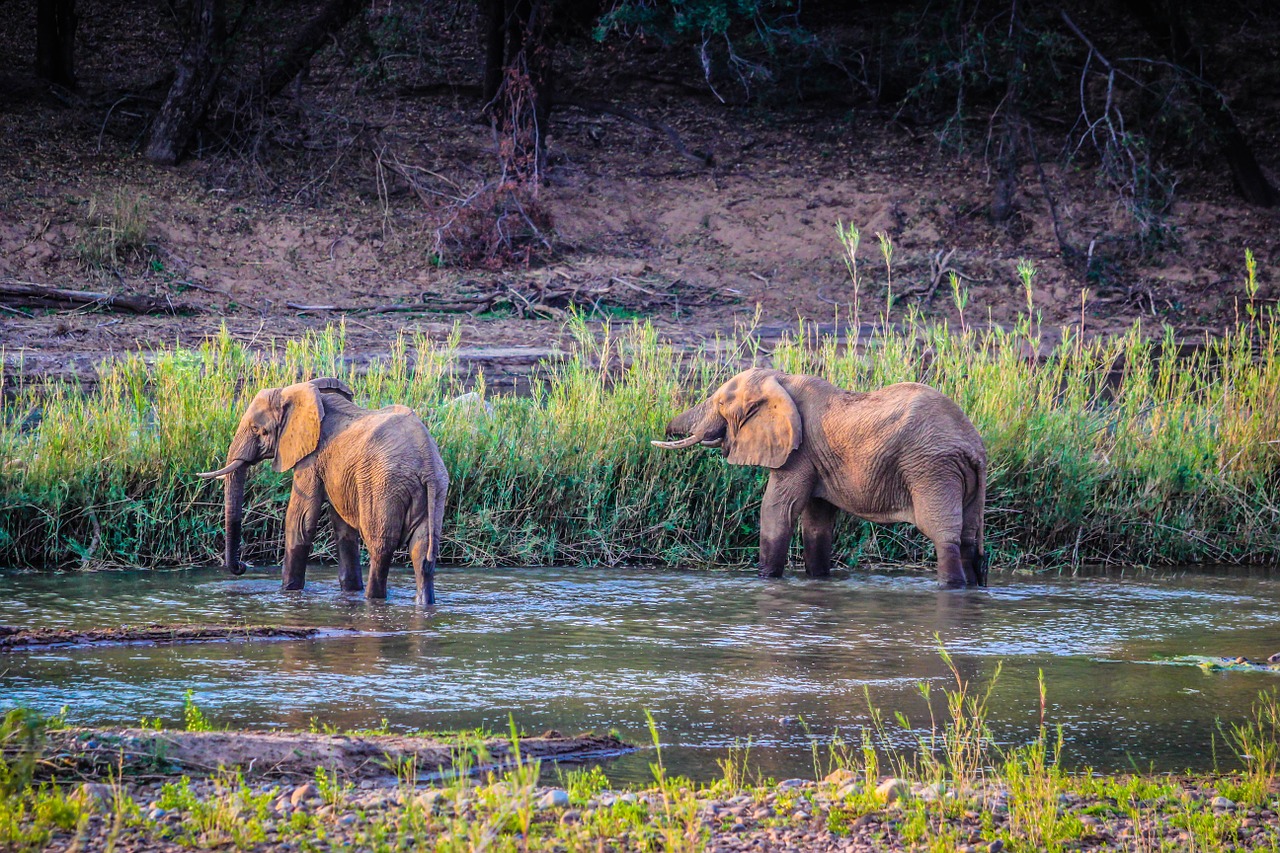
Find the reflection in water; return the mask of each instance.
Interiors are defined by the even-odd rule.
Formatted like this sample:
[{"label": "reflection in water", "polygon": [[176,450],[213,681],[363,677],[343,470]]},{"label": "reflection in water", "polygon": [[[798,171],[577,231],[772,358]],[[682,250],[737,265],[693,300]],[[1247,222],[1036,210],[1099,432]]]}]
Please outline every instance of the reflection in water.
[{"label": "reflection in water", "polygon": [[[811,735],[824,743],[837,731],[853,737],[869,720],[866,697],[886,711],[903,711],[918,726],[929,721],[917,684],[952,684],[936,649],[939,638],[953,654],[963,677],[982,682],[1002,660],[1005,668],[993,700],[993,727],[1006,743],[1033,735],[1038,717],[1037,670],[1044,669],[1049,688],[1049,721],[1065,727],[1067,763],[1103,769],[1153,765],[1158,769],[1209,768],[1214,718],[1239,719],[1275,675],[1239,672],[1207,674],[1193,667],[1143,665],[1154,658],[1187,654],[1264,656],[1280,648],[1278,584],[1269,578],[1232,575],[1182,577],[1173,582],[1145,577],[1011,580],[985,591],[941,591],[929,575],[854,574],[818,581],[761,582],[750,576],[635,570],[525,569],[442,570],[441,605],[429,614],[412,606],[411,583],[394,584],[385,604],[338,592],[333,570],[311,569],[305,593],[283,593],[265,572],[232,579],[215,571],[99,573],[83,575],[0,573],[0,625],[87,627],[153,622],[263,623],[352,627],[379,633],[305,641],[104,648],[13,654],[0,658],[0,710],[22,703],[51,713],[66,705],[74,723],[130,723],[157,715],[178,726],[186,689],[214,721],[234,726],[306,728],[313,720],[343,728],[369,728],[386,720],[397,729],[506,728],[509,714],[529,732],[617,729],[632,742],[647,742],[645,711],[651,711],[669,748],[663,753],[672,771],[709,779],[726,747],[751,738],[753,763],[777,777],[812,774]],[[649,756],[640,755],[610,769],[615,780],[644,777]]]}]

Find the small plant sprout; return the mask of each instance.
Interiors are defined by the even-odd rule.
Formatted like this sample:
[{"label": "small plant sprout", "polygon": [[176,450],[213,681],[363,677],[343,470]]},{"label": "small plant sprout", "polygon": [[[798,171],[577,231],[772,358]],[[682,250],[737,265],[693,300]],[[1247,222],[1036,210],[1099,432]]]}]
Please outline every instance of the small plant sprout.
[{"label": "small plant sprout", "polygon": [[1028,317],[1034,314],[1033,280],[1037,274],[1037,270],[1033,262],[1026,259],[1020,259],[1017,264],[1016,270],[1024,290]]},{"label": "small plant sprout", "polygon": [[1246,292],[1248,299],[1248,311],[1252,325],[1257,316],[1255,301],[1259,286],[1257,280],[1257,262],[1251,249],[1246,249],[1245,254],[1246,274]]},{"label": "small plant sprout", "polygon": [[213,731],[214,727],[202,710],[197,705],[194,699],[194,692],[191,688],[184,693],[184,720],[187,731],[196,732],[204,732]]},{"label": "small plant sprout", "polygon": [[968,289],[961,286],[961,279],[955,271],[949,271],[949,281],[953,302],[958,311],[962,335],[967,331],[965,311],[970,299],[970,293]]},{"label": "small plant sprout", "polygon": [[853,324],[856,329],[858,323],[860,294],[860,283],[857,266],[857,252],[860,244],[861,236],[860,230],[851,223],[846,226],[838,219],[837,224],[837,235],[843,249],[843,259],[850,277],[852,286],[852,302]]},{"label": "small plant sprout", "polygon": [[885,319],[886,325],[893,306],[892,273],[892,267],[893,245],[890,237],[884,232],[877,232],[875,236],[878,241],[880,250],[886,266],[887,283],[886,290],[886,302]]}]

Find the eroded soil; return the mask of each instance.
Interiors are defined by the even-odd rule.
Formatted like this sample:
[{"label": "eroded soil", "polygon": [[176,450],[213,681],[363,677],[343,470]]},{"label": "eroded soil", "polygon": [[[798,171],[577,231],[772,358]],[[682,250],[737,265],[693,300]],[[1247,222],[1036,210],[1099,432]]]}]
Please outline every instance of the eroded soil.
[{"label": "eroded soil", "polygon": [[[715,165],[706,168],[678,155],[663,135],[610,114],[563,106],[552,114],[549,169],[536,199],[551,223],[544,235],[556,252],[529,265],[465,269],[454,264],[448,236],[462,200],[492,176],[495,144],[490,130],[477,120],[478,39],[440,38],[429,58],[389,58],[388,83],[370,88],[341,56],[323,56],[285,101],[254,151],[207,152],[171,169],[146,164],[136,149],[174,48],[163,19],[147,34],[114,32],[121,17],[83,9],[80,93],[56,98],[31,79],[25,5],[0,9],[0,67],[12,68],[0,114],[0,276],[76,288],[160,294],[197,312],[168,318],[71,311],[0,312],[0,327],[8,373],[24,358],[28,374],[85,375],[106,355],[175,344],[194,345],[224,325],[235,338],[258,347],[345,318],[349,351],[377,356],[402,329],[442,338],[458,322],[464,346],[548,349],[564,342],[563,309],[529,310],[513,298],[481,313],[403,309],[511,288],[527,293],[576,288],[591,295],[579,304],[595,321],[649,319],[674,341],[694,342],[754,320],[781,325],[849,317],[856,293],[835,235],[838,219],[862,228],[857,295],[862,320],[876,318],[891,283],[898,317],[910,306],[936,316],[959,317],[938,263],[944,258],[969,290],[968,320],[1011,322],[1028,304],[1014,268],[1021,257],[1037,264],[1031,300],[1048,325],[1084,325],[1086,331],[1115,330],[1141,317],[1192,336],[1233,322],[1244,301],[1244,250],[1258,255],[1263,302],[1279,296],[1280,212],[1247,207],[1237,199],[1224,172],[1187,167],[1158,241],[1134,242],[1129,215],[1084,162],[1024,164],[1013,223],[990,223],[991,173],[980,154],[945,150],[930,131],[905,125],[872,107],[826,108],[801,103],[766,110],[719,102],[699,84],[695,56],[623,47],[600,69],[594,54],[567,49],[558,59],[567,87],[671,126],[690,148],[712,152]],[[95,246],[135,201],[144,236],[106,261]],[[1073,247],[1106,260],[1091,272],[1063,259],[1046,201],[1051,195]],[[1269,173],[1280,171],[1279,120],[1247,128]],[[892,282],[874,235],[893,240]],[[471,27],[469,6],[453,23]]]}]

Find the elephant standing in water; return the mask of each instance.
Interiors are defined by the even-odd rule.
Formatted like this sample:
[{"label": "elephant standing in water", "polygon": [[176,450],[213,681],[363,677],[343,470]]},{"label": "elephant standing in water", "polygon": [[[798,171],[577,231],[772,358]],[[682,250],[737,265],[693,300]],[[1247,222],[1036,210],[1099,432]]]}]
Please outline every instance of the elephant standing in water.
[{"label": "elephant standing in water", "polygon": [[759,571],[762,577],[781,577],[797,518],[801,523],[806,571],[811,576],[829,575],[835,514],[838,509],[877,523],[910,522],[935,543],[940,581],[953,586],[985,584],[986,560],[982,543],[987,459],[983,441],[971,422],[954,402],[933,388],[917,383],[900,383],[869,393],[849,392],[818,378],[753,368],[733,377],[702,403],[675,417],[666,428],[668,438],[683,436],[680,440],[654,441],[653,445],[673,450],[698,445],[722,447],[729,463],[772,468],[761,509]]},{"label": "elephant standing in water", "polygon": [[[294,470],[291,494],[285,518],[284,590],[302,589],[312,542],[326,500],[336,536],[341,589],[348,591],[364,590],[369,599],[385,599],[388,570],[393,553],[407,541],[416,577],[418,604],[434,604],[434,571],[439,549],[448,478],[437,446],[422,421],[407,407],[396,405],[369,411],[352,403],[353,392],[337,378],[319,378],[311,381],[258,392],[244,413],[229,448],[226,467],[198,475],[207,478],[225,477],[226,569],[237,575],[246,571],[240,555],[244,486],[248,467],[271,456],[276,471]],[[359,546],[362,537],[370,555],[367,585],[361,580]]]}]

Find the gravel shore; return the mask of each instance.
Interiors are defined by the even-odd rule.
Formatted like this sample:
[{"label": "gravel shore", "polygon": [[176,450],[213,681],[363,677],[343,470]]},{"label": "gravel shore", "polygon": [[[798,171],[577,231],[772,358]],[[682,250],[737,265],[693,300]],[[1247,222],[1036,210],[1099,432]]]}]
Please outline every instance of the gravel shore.
[{"label": "gravel shore", "polygon": [[571,781],[590,774],[570,774],[566,787],[532,786],[507,777],[488,783],[456,782],[445,788],[383,785],[368,779],[352,785],[322,778],[301,784],[247,783],[238,778],[117,785],[85,783],[67,800],[86,806],[78,827],[48,837],[43,849],[62,851],[233,849],[269,851],[326,850],[620,850],[818,851],[953,850],[962,853],[1009,850],[1214,850],[1275,849],[1280,842],[1275,792],[1256,807],[1234,802],[1217,790],[1232,781],[1187,777],[1061,777],[1062,784],[1037,791],[1014,793],[1001,781],[980,783],[967,792],[893,778],[871,785],[848,770],[837,770],[821,782],[795,779],[731,791],[722,783],[698,790],[669,781],[645,791],[594,790]]}]

